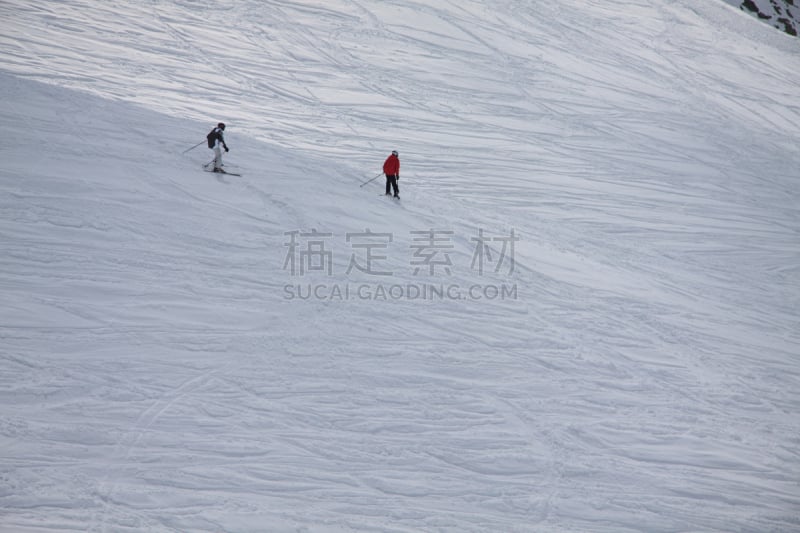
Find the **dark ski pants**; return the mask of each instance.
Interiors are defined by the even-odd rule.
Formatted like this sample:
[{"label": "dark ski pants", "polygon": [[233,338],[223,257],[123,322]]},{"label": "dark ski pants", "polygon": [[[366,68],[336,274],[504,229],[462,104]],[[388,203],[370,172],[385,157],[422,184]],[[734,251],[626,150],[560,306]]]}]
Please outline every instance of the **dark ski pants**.
[{"label": "dark ski pants", "polygon": [[386,185],[385,194],[388,195],[390,194],[390,187],[392,188],[395,196],[399,196],[399,190],[397,182],[397,175],[386,174]]}]

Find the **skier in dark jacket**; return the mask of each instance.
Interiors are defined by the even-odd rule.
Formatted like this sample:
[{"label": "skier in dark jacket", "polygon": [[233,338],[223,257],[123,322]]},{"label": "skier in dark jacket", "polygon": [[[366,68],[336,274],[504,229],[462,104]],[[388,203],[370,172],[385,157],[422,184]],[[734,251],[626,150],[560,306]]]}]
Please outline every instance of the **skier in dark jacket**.
[{"label": "skier in dark jacket", "polygon": [[224,148],[225,152],[229,152],[229,149],[225,143],[223,133],[225,129],[225,123],[218,123],[217,127],[212,130],[207,136],[208,144],[209,148],[214,149],[215,157],[213,163],[213,172],[224,172],[223,168],[221,147]]},{"label": "skier in dark jacket", "polygon": [[383,166],[383,171],[386,176],[386,185],[385,194],[390,196],[390,187],[393,189],[394,197],[399,199],[399,190],[398,183],[399,177],[400,163],[397,151],[392,151],[391,155],[386,160]]}]

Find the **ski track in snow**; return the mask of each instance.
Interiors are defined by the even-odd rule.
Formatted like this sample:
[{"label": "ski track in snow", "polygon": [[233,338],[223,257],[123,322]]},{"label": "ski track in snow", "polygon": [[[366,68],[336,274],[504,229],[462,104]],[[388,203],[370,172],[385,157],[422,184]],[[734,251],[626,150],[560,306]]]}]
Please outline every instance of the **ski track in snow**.
[{"label": "ski track in snow", "polygon": [[[798,43],[718,2],[423,2],[404,0],[162,2],[7,2],[1,3],[0,114],[14,141],[0,147],[0,406],[0,531],[721,531],[792,531],[800,528],[800,319],[800,268]],[[518,300],[287,300],[284,285],[386,282],[351,271],[346,232],[392,232],[383,266],[395,274],[386,283],[515,284]],[[292,277],[285,269],[287,231],[332,232],[335,274]],[[409,268],[414,230],[452,230],[452,275],[427,278]],[[478,274],[469,266],[479,228],[494,236],[517,232],[515,271]],[[181,154],[220,119],[228,123],[226,163],[242,177],[203,174],[207,147]],[[401,152],[401,203],[380,197],[382,178],[362,188],[392,148]]]}]

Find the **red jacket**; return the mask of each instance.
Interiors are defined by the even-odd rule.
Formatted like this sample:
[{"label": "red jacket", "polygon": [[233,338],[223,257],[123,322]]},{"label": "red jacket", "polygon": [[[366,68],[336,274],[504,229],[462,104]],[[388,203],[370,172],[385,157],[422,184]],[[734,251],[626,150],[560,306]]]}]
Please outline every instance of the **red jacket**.
[{"label": "red jacket", "polygon": [[398,156],[391,154],[386,160],[383,166],[383,172],[388,175],[399,175],[400,166],[400,162]]}]

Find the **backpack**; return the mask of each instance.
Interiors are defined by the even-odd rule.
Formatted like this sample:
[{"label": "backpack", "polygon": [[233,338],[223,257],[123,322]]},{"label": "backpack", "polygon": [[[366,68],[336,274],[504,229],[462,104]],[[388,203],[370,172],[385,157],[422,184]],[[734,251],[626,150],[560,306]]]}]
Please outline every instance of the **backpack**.
[{"label": "backpack", "polygon": [[216,129],[215,127],[207,136],[208,147],[210,148],[214,148],[218,135]]}]

